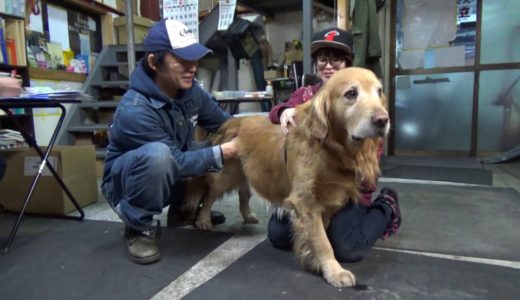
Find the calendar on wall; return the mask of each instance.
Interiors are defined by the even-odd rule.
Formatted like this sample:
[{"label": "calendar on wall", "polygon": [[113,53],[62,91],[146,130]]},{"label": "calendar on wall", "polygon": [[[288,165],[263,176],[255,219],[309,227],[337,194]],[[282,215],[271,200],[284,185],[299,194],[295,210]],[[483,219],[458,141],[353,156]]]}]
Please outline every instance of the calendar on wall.
[{"label": "calendar on wall", "polygon": [[219,0],[219,15],[218,30],[227,30],[231,23],[233,22],[234,14],[236,6],[236,0]]},{"label": "calendar on wall", "polygon": [[199,40],[198,23],[198,0],[163,0],[163,17],[166,19],[171,19],[179,21],[185,24],[192,32],[197,40]]}]

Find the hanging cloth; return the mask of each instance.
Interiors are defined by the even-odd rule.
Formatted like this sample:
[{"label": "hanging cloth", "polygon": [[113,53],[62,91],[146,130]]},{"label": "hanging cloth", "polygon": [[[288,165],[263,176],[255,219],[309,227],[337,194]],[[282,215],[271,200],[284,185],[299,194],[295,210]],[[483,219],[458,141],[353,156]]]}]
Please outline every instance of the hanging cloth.
[{"label": "hanging cloth", "polygon": [[370,69],[375,73],[377,77],[382,78],[380,59],[382,55],[381,44],[379,36],[379,29],[377,13],[377,6],[375,0],[355,0],[350,4],[354,4],[354,8],[352,16],[352,28],[351,32],[353,36],[354,44],[354,58],[353,65]]}]

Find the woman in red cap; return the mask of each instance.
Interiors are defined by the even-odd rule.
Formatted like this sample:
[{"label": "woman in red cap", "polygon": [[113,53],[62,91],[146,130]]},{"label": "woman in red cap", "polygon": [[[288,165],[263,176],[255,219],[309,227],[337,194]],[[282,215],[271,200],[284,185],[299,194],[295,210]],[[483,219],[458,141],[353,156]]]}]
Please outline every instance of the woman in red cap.
[{"label": "woman in red cap", "polygon": [[[359,261],[367,254],[377,240],[382,237],[386,237],[397,232],[401,222],[401,215],[399,207],[397,194],[392,188],[384,187],[376,199],[372,201],[372,193],[376,190],[376,186],[362,186],[362,199],[358,199],[359,204],[350,203],[338,212],[331,220],[327,233],[335,252],[336,257],[339,261],[346,262]],[[330,28],[314,34],[311,46],[311,52],[320,82],[316,84],[299,88],[294,92],[286,102],[277,105],[270,111],[269,118],[273,123],[280,124],[283,132],[287,133],[291,127],[296,125],[295,120],[295,107],[311,99],[328,79],[336,72],[341,69],[352,66],[353,56],[353,40],[350,33],[338,28]],[[288,249],[292,248],[292,237],[290,217],[288,212],[277,212],[271,216],[268,226],[268,237],[275,248]],[[382,156],[383,150],[382,144],[378,152],[378,156]]]}]

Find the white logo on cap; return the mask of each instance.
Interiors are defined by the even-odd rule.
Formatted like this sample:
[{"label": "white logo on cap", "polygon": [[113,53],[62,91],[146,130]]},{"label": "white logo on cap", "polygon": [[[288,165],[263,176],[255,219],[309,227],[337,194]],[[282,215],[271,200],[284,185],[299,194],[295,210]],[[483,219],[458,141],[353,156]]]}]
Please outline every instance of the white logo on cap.
[{"label": "white logo on cap", "polygon": [[198,43],[195,37],[189,28],[184,24],[178,21],[169,19],[164,22],[166,27],[166,28],[172,49],[182,48]]}]

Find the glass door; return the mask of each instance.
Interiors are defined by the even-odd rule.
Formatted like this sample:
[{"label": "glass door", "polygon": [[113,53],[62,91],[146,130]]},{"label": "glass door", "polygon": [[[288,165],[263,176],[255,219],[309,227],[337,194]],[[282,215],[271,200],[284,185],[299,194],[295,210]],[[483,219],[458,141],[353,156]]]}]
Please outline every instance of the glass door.
[{"label": "glass door", "polygon": [[402,154],[421,155],[422,153],[473,156],[483,153],[503,152],[516,145],[520,147],[520,127],[518,103],[520,99],[520,78],[520,0],[495,1],[491,0],[393,0],[392,5],[392,24],[391,33],[394,46],[390,57],[391,65],[390,92],[393,127],[390,138],[390,154]]}]

